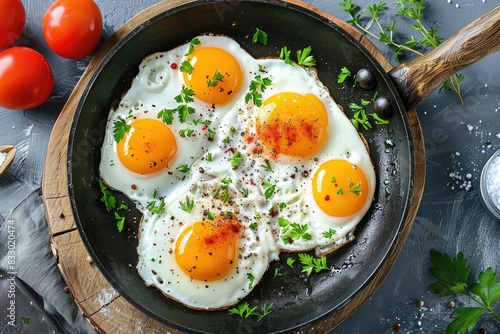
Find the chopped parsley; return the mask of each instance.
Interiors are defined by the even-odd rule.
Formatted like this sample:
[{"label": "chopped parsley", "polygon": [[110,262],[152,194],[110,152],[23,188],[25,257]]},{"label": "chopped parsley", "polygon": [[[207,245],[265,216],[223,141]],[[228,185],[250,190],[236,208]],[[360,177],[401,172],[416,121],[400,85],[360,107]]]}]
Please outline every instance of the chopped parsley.
[{"label": "chopped parsley", "polygon": [[247,277],[249,280],[248,289],[252,289],[255,278],[252,273],[247,273]]},{"label": "chopped parsley", "polygon": [[165,213],[166,208],[165,207],[164,199],[162,197],[157,205],[156,201],[150,201],[148,204],[148,208],[150,212],[161,215],[161,214]]},{"label": "chopped parsley", "polygon": [[337,81],[339,84],[344,82],[347,78],[351,76],[351,73],[349,69],[345,67],[344,66],[341,70],[341,72],[338,76]]},{"label": "chopped parsley", "polygon": [[262,30],[261,30],[258,28],[256,28],[256,32],[254,34],[252,39],[252,43],[256,44],[257,43],[264,44],[262,45],[267,45],[268,40],[268,36],[267,33]]},{"label": "chopped parsley", "polygon": [[194,68],[191,64],[189,60],[186,60],[181,63],[180,70],[182,72],[184,72],[188,74],[192,74]]},{"label": "chopped parsley", "polygon": [[269,199],[275,193],[276,189],[276,185],[270,183],[266,181],[264,183],[264,194],[266,199]]},{"label": "chopped parsley", "polygon": [[195,111],[195,109],[189,106],[189,103],[194,101],[193,97],[195,93],[190,89],[183,85],[182,88],[181,93],[174,98],[177,103],[180,103],[176,108],[172,109],[166,109],[166,108],[162,110],[157,114],[157,118],[162,120],[165,124],[171,125],[173,121],[173,115],[178,112],[178,116],[180,123],[185,123],[188,114],[193,114]]},{"label": "chopped parsley", "polygon": [[304,66],[315,66],[316,62],[314,58],[311,54],[312,49],[309,47],[311,46],[307,47],[302,50],[297,51],[297,56],[298,64]]},{"label": "chopped parsley", "polygon": [[327,231],[325,231],[322,233],[323,237],[328,238],[328,239],[333,237],[333,235],[337,232],[333,229],[331,228]]},{"label": "chopped parsley", "polygon": [[116,221],[118,231],[120,232],[122,231],[124,227],[125,217],[118,214],[119,213],[115,211],[114,214]]},{"label": "chopped parsley", "polygon": [[231,162],[231,166],[233,167],[237,167],[244,159],[241,155],[238,150],[235,150],[234,154],[233,155],[229,160]]},{"label": "chopped parsley", "polygon": [[311,234],[307,233],[308,228],[308,224],[301,224],[292,222],[282,217],[278,217],[278,223],[282,228],[283,232],[282,239],[285,244],[291,244],[295,238],[296,241],[301,238],[305,240],[311,240],[312,238]]},{"label": "chopped parsley", "polygon": [[279,58],[283,60],[284,60],[285,64],[292,65],[292,66],[294,65],[292,61],[290,60],[290,56],[291,50],[290,52],[286,46],[285,46],[281,48]]},{"label": "chopped parsley", "polygon": [[100,201],[104,203],[107,211],[109,212],[116,207],[116,200],[115,198],[102,180],[99,179],[99,184],[101,191],[103,195],[100,199]]},{"label": "chopped parsley", "polygon": [[263,78],[259,75],[257,75],[251,82],[249,88],[250,91],[245,95],[245,103],[248,103],[251,99],[258,108],[262,105],[262,95],[258,92],[264,92],[268,86],[272,85],[272,80],[268,78]]},{"label": "chopped parsley", "polygon": [[232,314],[238,315],[243,318],[247,318],[251,316],[253,316],[257,317],[257,323],[261,320],[266,316],[271,313],[271,309],[273,304],[268,305],[264,305],[262,313],[258,313],[257,308],[258,310],[258,306],[252,307],[249,306],[248,302],[245,301],[240,303],[235,307],[229,309],[229,313]]},{"label": "chopped parsley", "polygon": [[122,119],[118,120],[113,123],[114,127],[113,132],[114,138],[117,143],[121,141],[124,137],[126,133],[130,131],[132,127],[126,123],[125,119]]},{"label": "chopped parsley", "polygon": [[315,258],[310,255],[306,253],[299,253],[298,256],[300,261],[303,266],[302,272],[305,272],[309,277],[313,270],[317,273],[323,270],[330,270],[330,267],[327,266],[327,261],[325,255],[320,258]]},{"label": "chopped parsley", "polygon": [[186,194],[186,201],[184,202],[180,202],[180,206],[182,210],[186,212],[191,213],[192,210],[194,206],[194,201],[189,199],[189,198]]},{"label": "chopped parsley", "polygon": [[194,47],[201,44],[200,40],[197,38],[193,38],[190,42],[189,48],[187,53],[184,55],[186,56],[190,55],[194,50]]},{"label": "chopped parsley", "polygon": [[186,164],[182,164],[184,165],[181,165],[177,167],[176,166],[176,170],[182,173],[188,173],[190,169],[188,165]]},{"label": "chopped parsley", "polygon": [[218,83],[223,81],[224,77],[220,72],[221,71],[216,70],[214,75],[213,75],[212,79],[208,79],[207,82],[208,87],[215,87],[219,84]]}]

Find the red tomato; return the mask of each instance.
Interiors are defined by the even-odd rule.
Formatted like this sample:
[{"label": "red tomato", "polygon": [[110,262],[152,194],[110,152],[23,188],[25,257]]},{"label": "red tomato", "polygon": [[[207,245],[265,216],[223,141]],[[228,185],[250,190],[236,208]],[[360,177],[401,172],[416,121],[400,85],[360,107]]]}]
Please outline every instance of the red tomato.
[{"label": "red tomato", "polygon": [[25,25],[26,19],[26,15],[24,7],[20,0],[0,0],[0,49],[6,48],[16,42],[21,35],[23,31]]},{"label": "red tomato", "polygon": [[43,33],[46,41],[50,48],[57,54],[63,57],[73,59],[83,58],[92,52],[100,41],[103,26],[102,15],[98,6],[93,0],[55,0],[49,7],[44,15],[43,24]]},{"label": "red tomato", "polygon": [[29,109],[40,105],[46,101],[51,94],[54,84],[53,74],[49,65],[43,56],[39,53],[31,48],[19,46],[15,46],[7,49],[0,53],[0,106],[9,109]]}]

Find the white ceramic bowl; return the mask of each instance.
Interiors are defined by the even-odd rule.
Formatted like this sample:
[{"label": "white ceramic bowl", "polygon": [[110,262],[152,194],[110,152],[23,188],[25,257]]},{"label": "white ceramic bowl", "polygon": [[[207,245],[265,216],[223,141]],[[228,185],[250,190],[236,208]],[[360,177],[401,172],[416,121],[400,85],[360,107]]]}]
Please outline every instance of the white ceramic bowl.
[{"label": "white ceramic bowl", "polygon": [[500,174],[494,175],[491,171],[493,163],[500,163],[500,149],[492,155],[483,168],[480,179],[480,197],[484,207],[495,219],[500,220],[500,203],[495,204],[495,203],[492,197],[491,180],[492,177],[500,178]]}]

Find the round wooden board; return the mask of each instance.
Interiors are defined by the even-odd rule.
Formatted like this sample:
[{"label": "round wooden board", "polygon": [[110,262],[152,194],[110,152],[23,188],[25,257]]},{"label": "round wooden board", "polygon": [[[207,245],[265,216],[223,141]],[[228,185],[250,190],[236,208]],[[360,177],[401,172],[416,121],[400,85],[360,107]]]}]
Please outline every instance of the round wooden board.
[{"label": "round wooden board", "polygon": [[[95,55],[70,96],[55,125],[49,142],[42,184],[42,196],[46,209],[46,217],[49,226],[52,248],[61,272],[74,299],[91,324],[101,333],[131,333],[135,332],[148,333],[183,333],[147,316],[137,309],[116,292],[103,276],[97,267],[89,261],[90,257],[85,247],[75,224],[68,193],[67,174],[67,153],[70,128],[80,98],[95,68],[114,45],[129,32],[157,14],[192,1],[180,0],[160,2],[138,14],[117,30]],[[390,251],[386,260],[372,280],[341,309],[329,315],[301,332],[322,333],[328,332],[356,310],[371,296],[382,283],[392,267],[409,233],[417,212],[423,192],[425,179],[425,161],[424,144],[420,124],[414,109],[408,112],[414,146],[415,176],[414,189],[407,218],[395,245]],[[391,65],[373,44],[353,27],[298,0],[286,0],[291,3],[297,4],[319,13],[342,27],[363,44],[378,60],[386,70],[392,69]]]}]

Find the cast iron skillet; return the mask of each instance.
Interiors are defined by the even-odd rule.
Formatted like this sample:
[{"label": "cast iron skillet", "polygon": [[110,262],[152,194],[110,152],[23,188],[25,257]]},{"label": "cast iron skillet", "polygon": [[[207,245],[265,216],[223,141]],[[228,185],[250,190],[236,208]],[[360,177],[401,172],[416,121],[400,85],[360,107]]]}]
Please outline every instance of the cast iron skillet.
[{"label": "cast iron skillet", "polygon": [[[74,216],[83,240],[93,259],[112,286],[131,303],[148,314],[174,327],[188,331],[225,333],[244,332],[279,332],[301,328],[340,308],[371,279],[383,262],[397,237],[408,213],[408,204],[412,194],[414,168],[413,147],[405,107],[410,108],[428,95],[443,80],[455,71],[479,58],[475,55],[466,57],[467,61],[460,61],[435,68],[432,72],[416,63],[394,69],[391,74],[402,93],[403,101],[390,77],[364,47],[338,26],[318,14],[299,6],[283,2],[259,0],[255,1],[200,1],[184,5],[157,15],[134,30],[118,43],[98,66],[82,96],[71,129],[68,157],[69,192]],[[377,173],[378,184],[373,205],[356,229],[356,241],[328,256],[328,263],[334,266],[333,272],[305,277],[299,265],[292,269],[286,266],[285,261],[291,254],[283,254],[280,262],[272,263],[263,280],[246,299],[252,305],[273,304],[273,312],[259,322],[230,315],[227,310],[211,312],[191,310],[163,296],[157,289],[145,287],[135,268],[137,261],[137,232],[141,213],[133,209],[126,216],[127,225],[122,233],[117,232],[114,217],[106,212],[100,200],[101,194],[98,183],[98,170],[103,134],[109,109],[116,105],[138,71],[137,66],[146,55],[178,46],[203,33],[225,34],[233,38],[255,57],[277,56],[282,46],[295,51],[311,45],[315,58],[320,79],[330,90],[332,96],[344,109],[349,118],[352,114],[347,106],[352,102],[369,99],[372,95],[350,85],[339,85],[336,77],[344,66],[355,72],[361,68],[368,68],[377,78],[379,94],[389,99],[395,112],[388,126],[377,126],[374,130],[364,132]],[[251,36],[257,27],[269,34],[269,45],[251,44]],[[276,267],[286,274],[278,279],[272,277]],[[118,201],[128,202],[130,208],[135,207],[124,196],[116,194]],[[498,41],[493,48],[490,43],[488,53],[498,50]],[[429,59],[439,64],[439,52],[436,62],[431,54]],[[421,80],[412,80],[415,71]]]}]

